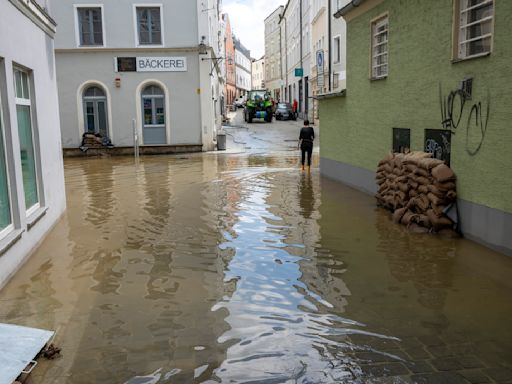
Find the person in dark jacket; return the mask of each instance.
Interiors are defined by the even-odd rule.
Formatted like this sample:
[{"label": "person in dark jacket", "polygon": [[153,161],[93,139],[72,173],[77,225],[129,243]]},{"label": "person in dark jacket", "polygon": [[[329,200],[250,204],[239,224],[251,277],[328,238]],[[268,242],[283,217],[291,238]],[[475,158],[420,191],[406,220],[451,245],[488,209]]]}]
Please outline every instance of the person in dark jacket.
[{"label": "person in dark jacket", "polygon": [[309,121],[304,119],[304,127],[301,128],[299,139],[299,143],[298,145],[301,150],[301,158],[302,170],[304,170],[306,153],[307,155],[307,160],[308,172],[310,169],[311,163],[311,159],[313,147],[313,143],[315,136],[313,127],[309,126]]}]

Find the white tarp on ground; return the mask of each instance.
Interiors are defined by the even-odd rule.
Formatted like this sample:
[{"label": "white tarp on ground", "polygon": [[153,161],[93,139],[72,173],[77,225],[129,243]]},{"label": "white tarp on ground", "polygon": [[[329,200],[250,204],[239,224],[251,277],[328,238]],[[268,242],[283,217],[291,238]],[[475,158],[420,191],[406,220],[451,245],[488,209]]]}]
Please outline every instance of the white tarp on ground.
[{"label": "white tarp on ground", "polygon": [[52,337],[54,332],[50,331],[8,324],[4,324],[0,323],[0,384],[12,384],[25,368],[35,357]]}]

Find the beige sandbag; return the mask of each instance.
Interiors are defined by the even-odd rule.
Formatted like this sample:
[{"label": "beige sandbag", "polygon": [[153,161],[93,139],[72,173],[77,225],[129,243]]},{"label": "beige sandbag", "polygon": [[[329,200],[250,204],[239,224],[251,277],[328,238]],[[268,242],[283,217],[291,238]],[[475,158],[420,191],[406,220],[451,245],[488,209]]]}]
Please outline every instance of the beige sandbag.
[{"label": "beige sandbag", "polygon": [[387,175],[387,179],[393,181],[397,178],[397,175],[393,174],[395,173],[390,173]]},{"label": "beige sandbag", "polygon": [[438,205],[438,206],[443,204],[444,202],[445,204],[445,200],[440,198],[433,194],[434,193],[429,192],[427,195],[428,199],[431,203],[433,205]]},{"label": "beige sandbag", "polygon": [[404,207],[402,208],[396,209],[393,213],[392,217],[394,222],[398,224],[407,210],[408,209]]},{"label": "beige sandbag", "polygon": [[448,201],[452,201],[456,199],[457,195],[455,191],[453,190],[451,190],[446,193],[446,198]]},{"label": "beige sandbag", "polygon": [[428,171],[441,164],[443,164],[445,163],[441,160],[436,159],[432,158],[424,158],[418,161],[418,166]]},{"label": "beige sandbag", "polygon": [[432,175],[436,181],[442,183],[448,181],[452,181],[456,179],[456,177],[454,173],[448,166],[444,164],[441,164],[432,169]]},{"label": "beige sandbag", "polygon": [[429,218],[426,214],[418,214],[414,219],[415,222],[420,225],[426,228],[431,228],[432,226],[431,222]]},{"label": "beige sandbag", "polygon": [[388,163],[387,163],[381,166],[382,171],[381,169],[381,171],[387,173],[385,174],[391,173],[393,169],[391,165]]},{"label": "beige sandbag", "polygon": [[456,189],[456,185],[455,182],[451,181],[447,182],[442,182],[444,183],[434,182],[434,184],[439,190],[444,191],[454,190]]},{"label": "beige sandbag", "polygon": [[440,217],[440,216],[444,215],[444,209],[447,207],[444,205],[435,205],[433,204],[431,205],[432,209],[436,215],[436,216]]},{"label": "beige sandbag", "polygon": [[408,182],[409,186],[413,189],[417,189],[419,187],[419,183],[412,178],[409,178]]},{"label": "beige sandbag", "polygon": [[417,168],[417,165],[416,164],[408,163],[410,164],[406,164],[405,167],[409,172],[414,173]]},{"label": "beige sandbag", "polygon": [[415,200],[415,206],[419,208],[420,212],[424,212],[429,208],[430,204],[430,202],[428,198],[425,194],[420,194]]},{"label": "beige sandbag", "polygon": [[408,226],[412,221],[412,219],[417,215],[415,214],[409,210],[407,210],[402,217],[400,222],[405,225]]},{"label": "beige sandbag", "polygon": [[413,233],[428,233],[430,230],[427,228],[422,226],[415,223],[411,223],[408,227],[408,230],[412,232]]},{"label": "beige sandbag", "polygon": [[440,198],[444,198],[446,194],[445,192],[440,190],[433,184],[429,184],[427,187],[429,192],[433,193],[435,195]]},{"label": "beige sandbag", "polygon": [[416,189],[413,189],[409,190],[409,196],[412,198],[417,197],[419,194],[417,190]]},{"label": "beige sandbag", "polygon": [[431,176],[429,171],[426,170],[420,167],[417,167],[414,173],[418,176],[427,178]]},{"label": "beige sandbag", "polygon": [[427,177],[419,176],[414,179],[419,183],[422,184],[425,186],[426,186],[432,183],[430,181]]},{"label": "beige sandbag", "polygon": [[419,185],[417,189],[419,193],[424,194],[428,194],[429,192],[428,187],[429,186],[421,184],[423,185]]},{"label": "beige sandbag", "polygon": [[400,203],[404,206],[407,200],[407,194],[404,192],[400,190],[399,190],[396,195],[400,199]]},{"label": "beige sandbag", "polygon": [[394,168],[393,169],[393,174],[395,174],[397,176],[402,176],[404,173],[401,168],[396,167]]},{"label": "beige sandbag", "polygon": [[453,227],[453,223],[450,219],[445,216],[438,217],[434,212],[433,210],[428,210],[427,213],[426,213],[431,223],[434,230],[438,231],[445,228],[449,228]]},{"label": "beige sandbag", "polygon": [[397,183],[397,185],[400,191],[406,193],[409,191],[410,187],[407,183]]}]

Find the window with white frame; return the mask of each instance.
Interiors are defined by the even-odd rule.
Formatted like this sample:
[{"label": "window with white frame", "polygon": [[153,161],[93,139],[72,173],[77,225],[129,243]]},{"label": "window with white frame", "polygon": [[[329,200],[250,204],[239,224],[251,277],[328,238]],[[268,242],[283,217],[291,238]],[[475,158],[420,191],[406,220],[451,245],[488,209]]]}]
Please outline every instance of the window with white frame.
[{"label": "window with white frame", "polygon": [[136,16],[138,45],[161,45],[162,43],[161,6],[136,6]]},{"label": "window with white frame", "polygon": [[12,228],[12,219],[10,197],[9,183],[7,169],[7,161],[5,148],[3,123],[1,109],[1,99],[0,101],[0,238]]},{"label": "window with white frame", "polygon": [[389,25],[388,20],[388,16],[386,15],[372,22],[372,51],[372,64],[371,77],[375,79],[387,77],[388,73],[388,29]]},{"label": "window with white frame", "polygon": [[32,120],[30,84],[30,78],[29,73],[22,69],[14,68],[14,85],[15,89],[18,132],[19,139],[25,201],[27,215],[29,215],[40,206],[38,179],[36,161],[37,163],[34,141],[34,136]]},{"label": "window with white frame", "polygon": [[104,44],[103,30],[102,7],[77,7],[76,10],[77,14],[78,44],[81,46],[103,46]]},{"label": "window with white frame", "polygon": [[333,40],[333,62],[335,63],[339,63],[341,60],[341,51],[340,53],[341,47],[341,38],[340,36],[336,36]]},{"label": "window with white frame", "polygon": [[455,36],[457,37],[456,44],[457,48],[456,56],[459,60],[483,55],[490,53],[492,48],[493,25],[494,9],[494,0],[458,0],[455,27],[457,28]]}]

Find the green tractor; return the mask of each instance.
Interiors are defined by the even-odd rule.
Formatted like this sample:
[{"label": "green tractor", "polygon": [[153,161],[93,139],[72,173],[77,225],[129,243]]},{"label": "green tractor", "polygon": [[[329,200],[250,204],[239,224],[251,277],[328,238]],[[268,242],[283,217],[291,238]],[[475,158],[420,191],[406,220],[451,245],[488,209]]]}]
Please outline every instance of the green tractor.
[{"label": "green tractor", "polygon": [[272,107],[273,107],[270,95],[267,91],[263,90],[254,90],[248,92],[247,99],[245,105],[244,114],[244,118],[246,122],[251,123],[254,118],[261,118],[268,122],[272,122],[272,118],[273,114]]}]

